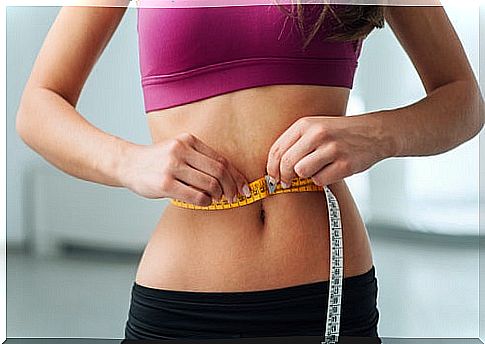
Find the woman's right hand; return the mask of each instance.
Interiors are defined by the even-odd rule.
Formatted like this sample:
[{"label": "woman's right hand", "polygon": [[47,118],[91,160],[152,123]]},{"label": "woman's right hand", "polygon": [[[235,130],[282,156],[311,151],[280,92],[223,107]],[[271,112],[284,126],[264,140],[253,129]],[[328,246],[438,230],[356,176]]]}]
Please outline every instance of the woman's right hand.
[{"label": "woman's right hand", "polygon": [[119,168],[120,178],[123,186],[144,197],[151,198],[161,198],[168,197],[201,206],[209,206],[213,200],[220,200],[223,195],[232,202],[237,193],[249,197],[248,179],[225,158],[194,135],[189,133],[182,133],[176,137],[149,145],[143,145],[133,144],[125,151]]}]

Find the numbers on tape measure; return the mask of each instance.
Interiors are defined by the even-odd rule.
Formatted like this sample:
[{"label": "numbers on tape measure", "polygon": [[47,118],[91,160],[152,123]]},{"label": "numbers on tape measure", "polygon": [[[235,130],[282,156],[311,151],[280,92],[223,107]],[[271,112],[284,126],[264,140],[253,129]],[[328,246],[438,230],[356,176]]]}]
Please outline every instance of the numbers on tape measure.
[{"label": "numbers on tape measure", "polygon": [[327,307],[327,311],[326,324],[323,344],[334,344],[338,342],[340,325],[341,305],[342,288],[343,280],[343,243],[341,223],[339,206],[335,197],[328,187],[324,185],[324,189],[327,200],[329,220],[330,244],[330,264],[329,291]]}]

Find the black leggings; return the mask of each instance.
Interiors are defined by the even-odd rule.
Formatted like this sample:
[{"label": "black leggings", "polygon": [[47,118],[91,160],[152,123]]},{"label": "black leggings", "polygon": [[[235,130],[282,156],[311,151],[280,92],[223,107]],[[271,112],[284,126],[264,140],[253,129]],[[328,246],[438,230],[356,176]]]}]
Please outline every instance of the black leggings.
[{"label": "black leggings", "polygon": [[[130,307],[125,329],[125,339],[175,339],[206,338],[210,339],[223,338],[300,336],[323,336],[325,331],[328,291],[328,280],[282,288],[268,290],[233,292],[210,292],[178,291],[152,288],[133,283]],[[377,293],[378,289],[374,265],[370,270],[364,274],[343,278],[343,287],[340,329],[340,336],[354,336],[376,338],[372,343],[381,343],[377,331],[379,316],[377,305]]]}]

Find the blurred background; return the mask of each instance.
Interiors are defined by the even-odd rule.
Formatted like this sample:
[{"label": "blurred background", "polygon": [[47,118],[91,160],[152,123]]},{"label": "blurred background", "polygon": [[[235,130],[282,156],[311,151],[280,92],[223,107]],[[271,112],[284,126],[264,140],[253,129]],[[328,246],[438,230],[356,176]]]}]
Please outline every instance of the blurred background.
[{"label": "blurred background", "polygon": [[[104,186],[74,178],[54,168],[24,144],[15,132],[15,118],[20,96],[42,42],[60,7],[7,7],[7,333],[7,337],[79,337],[122,338],[129,305],[130,292],[139,258],[167,201],[142,198],[124,189]],[[378,163],[369,170],[346,179],[363,216],[370,235],[379,286],[380,335],[386,337],[478,337],[480,327],[484,333],[485,325],[479,323],[479,136],[450,151],[433,157],[390,158]],[[137,143],[150,144],[150,136],[144,115],[137,54],[136,11],[130,8],[86,83],[77,109],[93,124],[103,130]],[[425,91],[411,62],[386,23],[385,29],[373,31],[365,41],[351,96],[348,115],[407,105],[425,96]],[[479,19],[485,20],[485,12],[476,5],[444,5],[462,41],[477,78],[480,64]]]}]

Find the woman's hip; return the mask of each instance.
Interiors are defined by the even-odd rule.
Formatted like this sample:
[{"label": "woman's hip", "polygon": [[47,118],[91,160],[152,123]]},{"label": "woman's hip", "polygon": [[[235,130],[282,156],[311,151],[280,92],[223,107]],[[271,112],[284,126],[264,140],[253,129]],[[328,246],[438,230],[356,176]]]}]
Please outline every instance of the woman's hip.
[{"label": "woman's hip", "polygon": [[[325,325],[328,297],[328,281],[316,282],[275,289],[237,292],[206,292],[184,291],[151,288],[134,283],[132,288],[130,308],[125,328],[125,339],[233,338],[256,337],[299,336],[323,336]],[[340,336],[374,337],[378,339],[377,328],[379,313],[377,307],[377,296],[378,288],[374,265],[370,270],[363,274],[344,278],[343,283],[342,305],[340,323]]]}]

